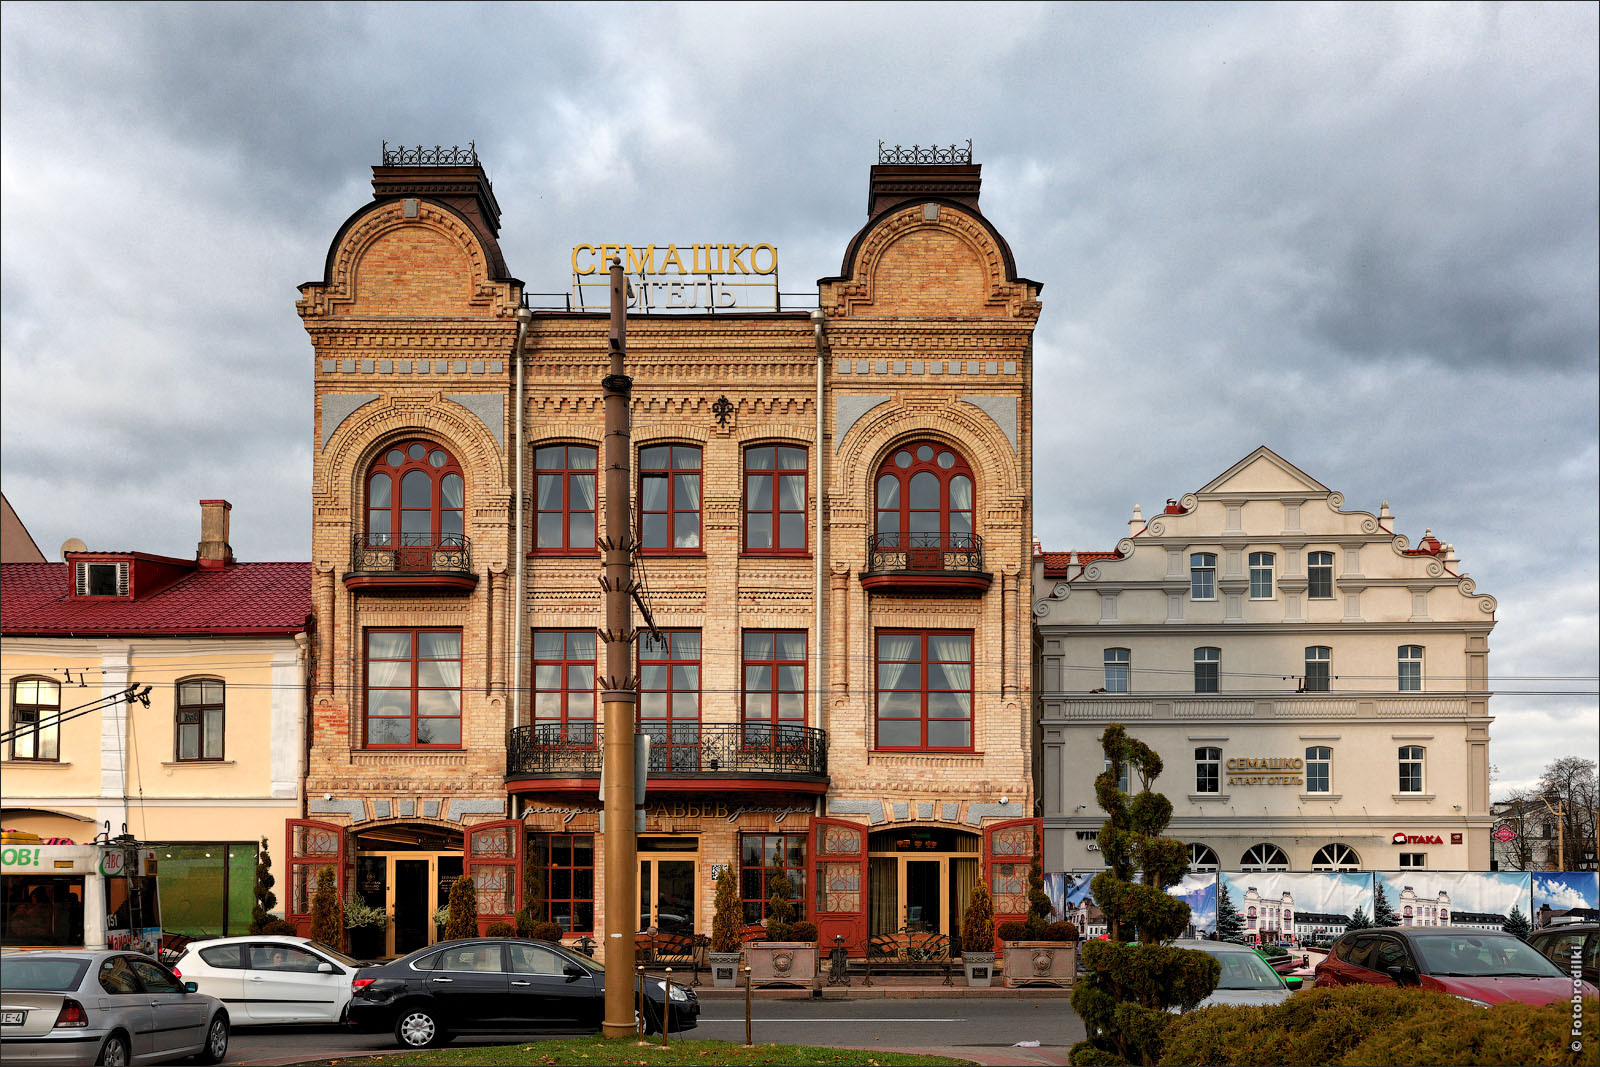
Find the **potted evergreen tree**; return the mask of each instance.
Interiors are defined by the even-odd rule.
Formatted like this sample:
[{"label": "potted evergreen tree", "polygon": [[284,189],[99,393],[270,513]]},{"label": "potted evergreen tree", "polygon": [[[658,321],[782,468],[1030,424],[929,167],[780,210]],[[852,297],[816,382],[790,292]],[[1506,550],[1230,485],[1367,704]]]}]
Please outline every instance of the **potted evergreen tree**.
[{"label": "potted evergreen tree", "polygon": [[818,949],[816,928],[811,923],[794,923],[794,888],[786,873],[780,857],[776,857],[768,873],[767,888],[770,895],[767,906],[766,939],[746,944],[745,955],[750,971],[749,981],[754,985],[786,985],[815,986],[817,979]]},{"label": "potted evergreen tree", "polygon": [[742,910],[734,868],[731,864],[723,867],[716,881],[713,923],[710,945],[709,962],[715,988],[736,988],[738,971],[742,956],[740,941]]},{"label": "potted evergreen tree", "polygon": [[961,916],[960,925],[963,970],[969,987],[987,988],[991,985],[995,955],[993,949],[995,936],[992,898],[985,882],[980,878],[974,885],[966,908]]},{"label": "potted evergreen tree", "polygon": [[345,940],[334,871],[332,867],[323,867],[319,870],[311,904],[311,924],[309,936],[313,940],[337,949],[343,949]]},{"label": "potted evergreen tree", "polygon": [[1072,986],[1076,973],[1077,927],[1069,922],[1050,922],[1052,908],[1044,887],[1042,857],[1035,851],[1028,875],[1028,918],[1022,922],[1013,921],[1003,924],[1000,931],[1003,945],[1002,972],[1007,986],[1039,985]]},{"label": "potted evergreen tree", "polygon": [[448,908],[444,930],[444,939],[449,940],[479,936],[476,890],[474,880],[464,873],[451,884],[448,900]]}]

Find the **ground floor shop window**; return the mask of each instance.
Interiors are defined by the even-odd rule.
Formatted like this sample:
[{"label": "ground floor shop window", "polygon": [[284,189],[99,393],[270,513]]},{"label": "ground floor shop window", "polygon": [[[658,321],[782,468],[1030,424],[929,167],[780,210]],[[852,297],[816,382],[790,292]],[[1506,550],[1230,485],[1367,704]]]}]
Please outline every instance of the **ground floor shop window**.
[{"label": "ground floor shop window", "polygon": [[257,847],[254,843],[175,843],[157,849],[163,922],[165,930],[195,938],[247,934],[252,915]]},{"label": "ground floor shop window", "polygon": [[524,886],[524,901],[531,906],[537,919],[555,923],[568,935],[592,932],[594,927],[595,864],[593,834],[532,834],[528,839],[529,870],[537,884]]},{"label": "ground floor shop window", "polygon": [[769,887],[773,874],[780,868],[792,886],[791,899],[795,908],[794,922],[805,918],[807,895],[806,834],[741,834],[741,891],[745,924],[764,923],[771,894]]}]

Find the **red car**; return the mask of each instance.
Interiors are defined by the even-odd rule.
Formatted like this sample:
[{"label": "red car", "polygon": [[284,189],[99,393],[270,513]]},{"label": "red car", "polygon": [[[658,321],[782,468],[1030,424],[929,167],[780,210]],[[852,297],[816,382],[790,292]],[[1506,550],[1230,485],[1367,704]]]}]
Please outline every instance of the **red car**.
[{"label": "red car", "polygon": [[[1506,1001],[1543,1004],[1571,999],[1575,980],[1522,940],[1507,932],[1456,927],[1399,927],[1353,931],[1338,938],[1328,957],[1315,968],[1315,987],[1361,984],[1385,986],[1410,986],[1444,992],[1484,1007]],[[1596,986],[1581,982],[1583,996],[1597,996]]]}]

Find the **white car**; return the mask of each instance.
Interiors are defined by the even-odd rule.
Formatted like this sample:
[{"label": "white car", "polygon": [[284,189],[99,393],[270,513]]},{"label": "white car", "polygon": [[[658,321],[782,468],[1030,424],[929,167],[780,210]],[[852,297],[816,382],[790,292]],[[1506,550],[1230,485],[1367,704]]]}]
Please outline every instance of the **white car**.
[{"label": "white car", "polygon": [[281,935],[248,935],[190,942],[173,967],[183,980],[195,983],[199,991],[220,999],[227,1006],[234,1026],[300,1023],[341,1023],[351,998],[353,974],[364,964],[324,944],[301,937]]},{"label": "white car", "polygon": [[1196,1007],[1202,1008],[1220,1004],[1247,1005],[1271,1005],[1286,1001],[1301,985],[1300,978],[1284,979],[1251,947],[1226,942],[1199,940],[1179,940],[1171,943],[1173,947],[1206,952],[1218,960],[1222,973],[1217,988]]}]

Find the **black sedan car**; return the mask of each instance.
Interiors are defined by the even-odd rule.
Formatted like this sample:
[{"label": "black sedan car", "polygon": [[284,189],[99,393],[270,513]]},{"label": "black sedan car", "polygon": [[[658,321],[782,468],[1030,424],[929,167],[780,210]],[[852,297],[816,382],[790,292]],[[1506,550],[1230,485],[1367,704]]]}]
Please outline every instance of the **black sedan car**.
[{"label": "black sedan car", "polygon": [[[385,964],[361,968],[353,977],[347,1023],[362,1032],[393,1032],[399,1044],[416,1049],[446,1042],[453,1034],[470,1031],[598,1030],[604,1015],[604,970],[590,958],[547,942],[502,938],[456,940],[434,945]],[[673,1032],[696,1027],[701,1007],[693,990],[653,977],[644,979],[646,1032],[659,1030],[664,1014]]]}]

